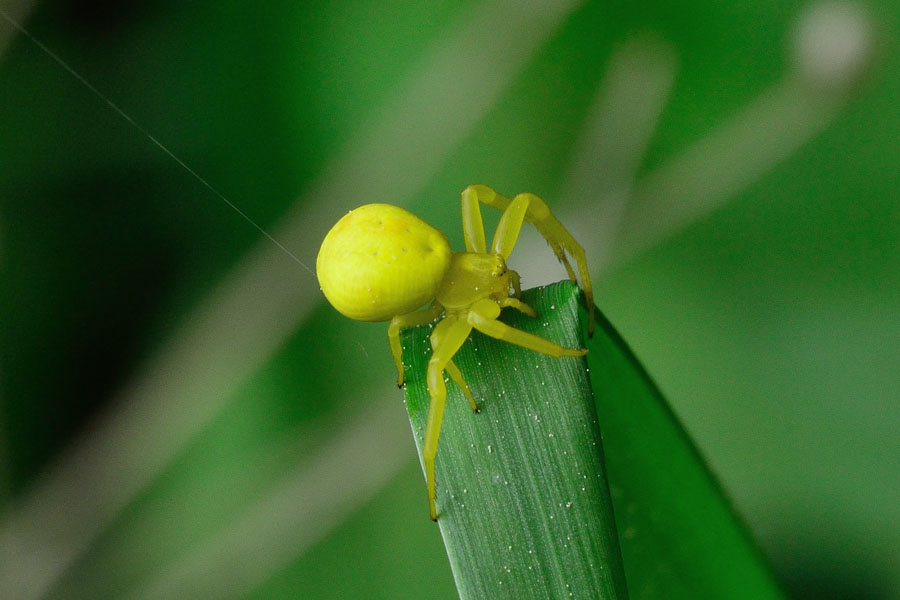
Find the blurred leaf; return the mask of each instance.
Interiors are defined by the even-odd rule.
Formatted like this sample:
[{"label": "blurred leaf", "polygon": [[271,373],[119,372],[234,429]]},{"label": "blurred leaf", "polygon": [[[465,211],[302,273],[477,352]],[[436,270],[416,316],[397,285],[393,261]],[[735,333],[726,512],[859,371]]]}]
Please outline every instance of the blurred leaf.
[{"label": "blurred leaf", "polygon": [[597,329],[588,344],[591,381],[601,425],[609,479],[629,590],[633,599],[763,599],[784,597],[768,566],[697,451],[656,386],[626,344],[606,318],[598,312]]},{"label": "blurred leaf", "polygon": [[[900,2],[876,0],[856,5],[871,11],[878,53],[859,90],[827,130],[732,198],[731,204],[645,254],[603,273],[601,304],[649,369],[797,597],[900,599],[900,511],[900,454],[897,450],[900,374],[900,215],[898,211],[900,115]],[[24,37],[16,36],[0,59],[0,156],[0,262],[5,284],[0,292],[0,420],[12,501],[27,502],[26,492],[69,441],[74,441],[133,378],[256,240],[258,233]],[[364,2],[247,4],[148,2],[124,5],[80,1],[36,4],[33,18],[24,21],[33,34],[262,226],[268,228],[295,202],[302,206],[319,175],[366,123],[386,110],[432,44],[446,38],[477,3]],[[607,76],[606,62],[620,44],[648,32],[673,45],[679,68],[674,87],[637,173],[641,180],[678,157],[791,73],[796,20],[822,3],[586,3],[544,46],[409,205],[460,244],[458,212],[445,209],[463,184],[481,179],[501,188],[557,195],[585,130],[585,114]],[[191,494],[215,469],[243,453],[253,457],[270,434],[367,400],[373,382],[391,378],[383,328],[345,321],[319,310],[260,375],[274,391],[237,401],[253,417],[233,427],[211,426],[193,446],[221,451],[195,463],[193,450],[168,470],[193,484],[173,497],[165,479],[128,512],[143,519],[147,504],[170,503],[197,519],[169,546],[167,530],[116,528],[105,540],[124,539],[130,552],[145,556],[141,574],[165,568],[153,550],[171,557],[201,541],[212,518]],[[255,598],[390,598],[452,595],[437,529],[425,517],[412,536],[409,508],[424,505],[424,495],[411,472],[281,574]],[[79,561],[70,575],[123,589],[137,578],[120,565],[129,555],[101,539],[119,563]],[[644,430],[605,427],[609,475],[616,493],[628,472],[614,462],[618,435],[636,444]],[[600,207],[598,194],[572,197],[572,212],[586,216]],[[623,541],[625,571],[634,578],[634,551]],[[641,456],[663,461],[654,443]]]}]

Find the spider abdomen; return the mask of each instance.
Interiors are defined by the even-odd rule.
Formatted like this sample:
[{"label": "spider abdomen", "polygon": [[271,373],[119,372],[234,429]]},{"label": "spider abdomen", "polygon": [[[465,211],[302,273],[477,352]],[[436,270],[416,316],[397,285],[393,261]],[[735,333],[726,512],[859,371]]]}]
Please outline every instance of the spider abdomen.
[{"label": "spider abdomen", "polygon": [[348,212],[326,235],[317,258],[316,269],[322,291],[333,306],[345,316],[362,321],[382,321],[416,310],[434,297],[449,267],[452,253],[447,238],[438,230],[404,209],[386,204],[369,204]]}]

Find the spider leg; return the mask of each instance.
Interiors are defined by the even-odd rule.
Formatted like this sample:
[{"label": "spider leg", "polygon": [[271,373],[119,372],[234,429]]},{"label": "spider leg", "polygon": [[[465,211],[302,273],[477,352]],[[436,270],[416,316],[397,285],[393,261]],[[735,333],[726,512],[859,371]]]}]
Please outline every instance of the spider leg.
[{"label": "spider leg", "polygon": [[558,259],[564,266],[571,281],[576,281],[576,275],[566,255],[561,246],[557,243],[549,240],[548,243],[556,255]]},{"label": "spider leg", "polygon": [[480,207],[477,195],[470,186],[463,191],[461,196],[462,204],[462,210],[463,230],[466,248],[466,252],[486,253],[486,248],[485,235]]},{"label": "spider leg", "polygon": [[516,298],[508,297],[509,298],[504,298],[498,301],[498,304],[502,307],[511,307],[531,317],[535,318],[539,315],[529,306]]},{"label": "spider leg", "polygon": [[446,364],[445,369],[453,380],[466,396],[473,411],[477,413],[479,410],[474,398],[474,397],[461,372],[452,360]]},{"label": "spider leg", "polygon": [[[529,207],[537,197],[532,194],[519,194],[509,202],[503,214],[496,230],[492,245],[492,251],[502,255],[506,260],[510,256],[521,230],[522,222],[526,219]],[[545,235],[548,243],[560,262],[565,266],[568,276],[574,282],[578,281],[559,241]]]},{"label": "spider leg", "polygon": [[[512,200],[499,194],[488,186],[478,184],[468,186],[463,193],[464,196],[475,197],[480,202],[504,211],[513,210],[517,212],[521,209],[517,203],[526,203],[524,219],[533,224],[548,242],[561,262],[566,266],[570,279],[575,280],[575,274],[564,253],[569,253],[576,263],[585,295],[589,316],[589,334],[593,333],[594,313],[593,293],[586,261],[586,256],[583,248],[553,215],[545,202],[536,195],[528,193],[518,195]],[[503,235],[508,238],[514,222],[510,222]],[[495,236],[495,245],[503,223],[503,218]],[[510,242],[515,243],[515,235]],[[518,236],[518,227],[514,233]],[[511,220],[516,216],[510,215]]]},{"label": "spider leg", "polygon": [[462,320],[455,316],[448,316],[436,326],[431,336],[431,343],[433,350],[427,369],[427,385],[431,399],[426,422],[426,428],[423,446],[423,460],[425,465],[427,490],[431,520],[438,520],[435,504],[436,491],[435,484],[435,460],[446,397],[446,387],[443,377],[443,372],[471,331],[472,327],[466,320]]},{"label": "spider leg", "polygon": [[423,311],[419,311],[397,316],[392,319],[388,328],[388,334],[389,342],[394,361],[398,372],[398,377],[397,381],[398,387],[402,387],[404,380],[404,370],[402,362],[402,348],[399,335],[400,331],[403,327],[422,325],[431,322],[440,315],[444,308],[435,302]]},{"label": "spider leg", "polygon": [[520,194],[509,203],[503,213],[496,229],[492,244],[492,252],[502,255],[504,259],[508,259],[518,238],[530,200],[526,195]]},{"label": "spider leg", "polygon": [[510,279],[516,298],[521,298],[521,286],[519,273],[514,270],[510,269],[509,270]]},{"label": "spider leg", "polygon": [[558,357],[578,357],[587,354],[587,349],[579,349],[567,348],[548,340],[512,327],[497,320],[500,310],[498,304],[490,300],[482,300],[475,303],[469,310],[467,314],[467,321],[471,326],[485,334],[500,340],[506,341],[549,356]]}]

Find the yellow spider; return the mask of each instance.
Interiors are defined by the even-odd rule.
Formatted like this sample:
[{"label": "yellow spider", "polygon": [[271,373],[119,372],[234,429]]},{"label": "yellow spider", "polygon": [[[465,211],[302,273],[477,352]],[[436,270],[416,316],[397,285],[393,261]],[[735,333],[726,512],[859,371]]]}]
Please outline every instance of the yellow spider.
[{"label": "yellow spider", "polygon": [[[446,397],[445,370],[467,397],[473,411],[478,411],[473,395],[452,359],[474,328],[487,335],[554,357],[583,356],[588,350],[566,348],[548,340],[513,328],[497,320],[502,308],[511,307],[536,318],[535,310],[519,300],[521,295],[519,275],[505,266],[525,220],[536,226],[565,267],[572,282],[577,278],[564,252],[568,252],[577,263],[589,311],[589,333],[593,327],[593,298],[584,250],[551,213],[545,202],[533,194],[523,192],[510,200],[484,185],[469,185],[462,193],[462,217],[466,251],[453,253],[444,234],[404,209],[385,204],[371,204],[359,207],[341,218],[325,237],[317,258],[316,269],[321,288],[329,302],[345,316],[362,321],[387,321],[390,346],[398,372],[398,386],[402,386],[404,378],[399,332],[404,327],[426,324],[443,315],[430,337],[433,352],[427,368],[427,385],[430,397],[423,451],[430,516],[436,521],[434,465]],[[490,250],[486,245],[479,202],[503,210]],[[429,307],[423,311],[416,310],[431,300]],[[510,296],[511,286],[516,296]]]}]

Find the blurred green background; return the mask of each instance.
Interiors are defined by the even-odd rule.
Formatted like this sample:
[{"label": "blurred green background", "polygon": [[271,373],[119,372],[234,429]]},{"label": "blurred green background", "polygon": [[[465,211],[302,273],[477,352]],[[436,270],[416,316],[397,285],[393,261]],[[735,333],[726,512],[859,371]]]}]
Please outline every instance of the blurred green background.
[{"label": "blurred green background", "polygon": [[[507,194],[528,190],[542,195],[587,248],[599,303],[659,383],[795,597],[900,599],[900,5],[890,0],[863,3],[739,2],[396,2],[268,3],[76,0],[45,2],[2,0],[0,6],[89,85],[0,17],[0,598],[452,598],[456,594],[437,528],[427,518],[424,488],[385,339],[385,326],[350,322],[323,303],[312,271],[319,241],[339,215],[365,202],[384,201],[406,206],[447,233],[455,247],[462,248],[458,194],[467,183],[486,183]],[[564,277],[537,235],[525,235],[512,259],[528,287]],[[250,222],[262,227],[308,268],[299,264]],[[87,87],[92,86],[138,125],[130,122]]]}]

